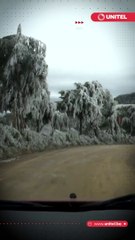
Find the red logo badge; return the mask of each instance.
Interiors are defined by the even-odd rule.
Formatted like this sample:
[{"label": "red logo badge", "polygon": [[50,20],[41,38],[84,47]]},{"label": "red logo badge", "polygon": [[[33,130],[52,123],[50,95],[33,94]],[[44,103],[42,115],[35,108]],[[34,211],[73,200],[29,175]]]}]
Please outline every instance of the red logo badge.
[{"label": "red logo badge", "polygon": [[135,22],[135,12],[96,12],[94,13],[90,16],[90,17],[92,21],[101,22]]},{"label": "red logo badge", "polygon": [[100,228],[102,227],[103,229],[103,227],[108,228],[108,227],[115,228],[119,228],[119,227],[121,228],[126,227],[128,226],[128,222],[125,220],[90,220],[86,222],[86,226],[88,227],[97,228],[101,227]]}]

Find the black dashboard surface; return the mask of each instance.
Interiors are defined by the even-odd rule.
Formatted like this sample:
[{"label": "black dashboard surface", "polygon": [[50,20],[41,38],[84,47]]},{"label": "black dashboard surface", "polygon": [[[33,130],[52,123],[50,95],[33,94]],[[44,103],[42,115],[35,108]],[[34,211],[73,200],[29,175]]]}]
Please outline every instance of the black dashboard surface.
[{"label": "black dashboard surface", "polygon": [[[87,239],[94,240],[116,240],[120,239],[125,240],[135,239],[135,210],[113,210],[83,211],[69,212],[37,211],[0,210],[0,239],[16,239],[20,240],[24,239],[35,240],[39,239],[42,240],[51,240],[55,239],[62,240],[89,240]],[[93,227],[89,223],[92,221],[98,221],[105,221],[109,223],[105,227],[101,226]],[[118,221],[127,222],[127,226],[116,226],[120,222]],[[115,222],[115,226],[111,224]]]}]

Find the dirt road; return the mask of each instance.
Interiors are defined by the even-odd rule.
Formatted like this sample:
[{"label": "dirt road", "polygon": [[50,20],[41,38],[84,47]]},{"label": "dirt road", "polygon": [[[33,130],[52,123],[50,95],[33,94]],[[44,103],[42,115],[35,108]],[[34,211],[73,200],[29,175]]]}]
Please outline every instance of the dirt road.
[{"label": "dirt road", "polygon": [[55,150],[29,154],[20,156],[17,160],[9,162],[0,163],[0,199],[25,200],[50,200],[48,199],[57,200],[66,200],[71,192],[75,192],[80,200],[101,200],[131,193],[135,193],[135,145],[103,145],[101,146],[96,146],[78,147]]}]

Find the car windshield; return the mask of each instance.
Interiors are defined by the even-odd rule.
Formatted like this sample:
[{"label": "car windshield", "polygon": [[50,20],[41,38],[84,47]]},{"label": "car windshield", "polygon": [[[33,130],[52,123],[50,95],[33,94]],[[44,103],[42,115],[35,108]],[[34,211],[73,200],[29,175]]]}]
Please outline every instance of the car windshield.
[{"label": "car windshield", "polygon": [[104,200],[135,193],[135,68],[135,16],[134,12],[128,21],[129,14],[135,9],[135,1],[98,1],[94,0],[88,1],[41,1],[15,1],[1,0],[0,5],[0,113],[0,200],[40,200],[45,201],[66,200],[70,197],[90,201]]}]

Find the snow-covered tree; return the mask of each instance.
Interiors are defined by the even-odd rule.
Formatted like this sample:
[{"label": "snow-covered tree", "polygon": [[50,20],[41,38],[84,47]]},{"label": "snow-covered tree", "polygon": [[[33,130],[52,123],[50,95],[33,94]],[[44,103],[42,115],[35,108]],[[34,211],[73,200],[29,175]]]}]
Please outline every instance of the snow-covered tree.
[{"label": "snow-covered tree", "polygon": [[120,127],[124,129],[126,132],[126,133],[130,134],[134,136],[135,134],[135,106],[131,104],[132,105],[121,105],[117,108],[117,112],[118,116],[120,116],[121,120],[120,124],[119,122]]},{"label": "snow-covered tree", "polygon": [[91,129],[94,130],[95,134],[98,135],[99,129],[103,121],[111,115],[113,111],[112,110],[114,102],[112,97],[108,90],[103,89],[102,85],[97,81],[92,81],[94,82],[86,82],[83,84],[79,83],[75,83],[76,88],[72,90],[64,91],[60,92],[61,96],[60,97],[63,101],[59,102],[58,107],[61,111],[65,111],[69,117],[73,117],[75,123],[79,121],[79,130],[81,135],[84,131],[88,133]]},{"label": "snow-covered tree", "polygon": [[[46,45],[43,43],[32,38],[21,35],[21,25],[18,25],[17,35],[10,36],[0,39],[0,59],[1,63],[0,70],[0,112],[10,110],[12,115],[12,126],[20,130],[28,126],[34,130],[39,131],[46,122],[47,124],[51,117],[50,111],[50,93],[49,93],[46,81],[48,67],[45,61]],[[20,37],[18,39],[18,33]]]}]

